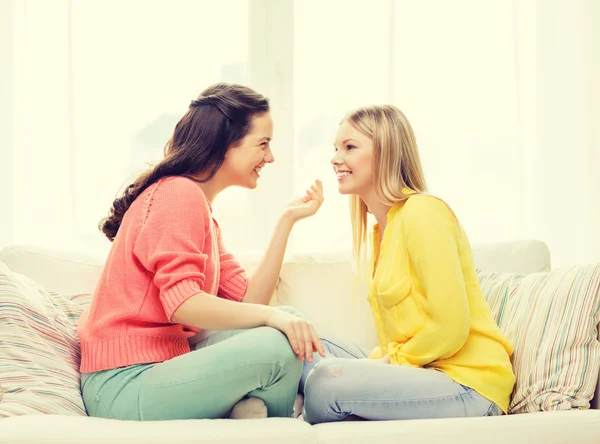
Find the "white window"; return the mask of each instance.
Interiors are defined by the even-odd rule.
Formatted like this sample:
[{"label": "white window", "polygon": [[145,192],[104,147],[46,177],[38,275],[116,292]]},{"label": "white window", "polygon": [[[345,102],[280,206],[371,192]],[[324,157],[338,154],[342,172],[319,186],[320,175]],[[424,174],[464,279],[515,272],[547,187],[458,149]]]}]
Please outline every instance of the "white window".
[{"label": "white window", "polygon": [[316,217],[300,222],[294,230],[288,252],[349,252],[351,244],[348,199],[339,195],[331,164],[333,138],[343,115],[357,106],[390,102],[403,110],[414,127],[429,189],[453,205],[473,243],[505,241],[517,238],[539,238],[549,243],[556,265],[597,260],[600,244],[597,193],[600,183],[594,169],[599,156],[597,115],[599,109],[597,28],[592,26],[600,11],[594,2],[499,2],[423,0],[294,0],[153,0],[5,0],[0,3],[0,49],[3,100],[0,104],[0,186],[3,192],[0,243],[26,243],[106,252],[111,245],[96,228],[117,194],[150,162],[158,160],[176,122],[199,91],[218,81],[241,82],[270,97],[275,127],[273,146],[276,162],[263,170],[258,190],[228,189],[215,202],[215,211],[231,251],[263,250],[282,206],[302,193],[318,177],[325,183],[326,202]]}]

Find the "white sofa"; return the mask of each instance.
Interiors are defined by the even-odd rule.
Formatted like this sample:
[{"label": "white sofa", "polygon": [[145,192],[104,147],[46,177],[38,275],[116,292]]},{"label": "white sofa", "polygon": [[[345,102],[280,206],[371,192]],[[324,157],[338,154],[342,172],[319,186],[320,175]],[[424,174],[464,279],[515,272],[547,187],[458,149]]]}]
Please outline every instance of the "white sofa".
[{"label": "white sofa", "polygon": [[[152,422],[133,422],[73,416],[43,415],[10,417],[0,420],[0,443],[126,443],[139,442],[147,444],[168,442],[179,443],[274,443],[297,444],[304,443],[341,444],[372,442],[379,444],[392,443],[534,443],[600,443],[600,395],[597,388],[591,409],[535,413],[481,418],[372,422],[351,422],[311,426],[299,420],[275,418],[262,420],[199,420]],[[321,335],[331,335],[368,346],[375,344],[370,314],[360,290],[354,292],[350,258],[346,255],[330,256],[305,256],[286,259],[273,303],[296,306],[314,324]],[[11,246],[0,251],[0,260],[10,268],[61,294],[76,294],[92,292],[101,269],[103,258],[95,258],[69,252],[59,252],[23,246]],[[550,270],[550,254],[545,244],[538,241],[523,241],[483,246],[473,249],[477,267],[488,271],[530,273]],[[254,260],[241,260],[248,269],[252,269]]]}]

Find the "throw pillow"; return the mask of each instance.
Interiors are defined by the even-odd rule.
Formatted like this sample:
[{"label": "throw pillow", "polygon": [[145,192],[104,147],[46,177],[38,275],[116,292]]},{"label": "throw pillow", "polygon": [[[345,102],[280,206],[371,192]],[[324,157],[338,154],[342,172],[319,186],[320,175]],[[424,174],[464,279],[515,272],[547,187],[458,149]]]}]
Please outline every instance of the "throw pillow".
[{"label": "throw pillow", "polygon": [[508,413],[519,413],[554,410],[584,409],[589,407],[597,383],[600,366],[600,345],[597,327],[600,321],[600,264],[557,269],[553,272],[524,275],[507,273],[501,274],[478,271],[479,279],[486,299],[501,330],[514,346],[513,366],[516,377],[516,383]]},{"label": "throw pillow", "polygon": [[48,291],[28,278],[11,271],[4,263],[0,262],[0,418],[17,415],[42,414],[86,415],[80,391],[80,375],[78,370],[80,358],[79,346],[76,330],[76,324],[85,304],[89,302],[90,296],[79,296],[74,300]]}]

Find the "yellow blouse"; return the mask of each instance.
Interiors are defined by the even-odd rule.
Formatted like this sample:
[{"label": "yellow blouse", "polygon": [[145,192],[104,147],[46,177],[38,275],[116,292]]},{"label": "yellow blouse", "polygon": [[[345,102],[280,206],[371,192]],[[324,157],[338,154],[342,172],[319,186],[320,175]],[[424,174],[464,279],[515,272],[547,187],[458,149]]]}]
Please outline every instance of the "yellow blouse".
[{"label": "yellow blouse", "polygon": [[393,364],[433,368],[444,372],[455,381],[474,390],[495,403],[506,413],[515,379],[510,360],[513,350],[512,346],[502,335],[483,296],[476,273],[467,236],[451,210],[443,201],[428,195],[414,195],[403,203],[392,207],[388,213],[386,226],[381,240],[377,224],[373,233],[373,255],[368,299],[372,309],[380,345],[371,354],[370,358],[378,358],[388,353]]}]

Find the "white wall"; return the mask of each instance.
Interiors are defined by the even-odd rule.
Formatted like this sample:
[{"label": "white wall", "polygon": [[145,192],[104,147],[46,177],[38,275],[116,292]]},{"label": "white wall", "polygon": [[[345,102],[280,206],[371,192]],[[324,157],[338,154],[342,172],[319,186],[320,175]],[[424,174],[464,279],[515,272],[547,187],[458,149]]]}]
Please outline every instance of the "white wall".
[{"label": "white wall", "polygon": [[536,18],[536,91],[535,146],[525,146],[533,152],[533,170],[530,196],[532,233],[549,244],[555,266],[566,264],[600,261],[600,181],[598,174],[600,155],[600,140],[599,136],[600,116],[600,31],[597,24],[600,19],[600,4],[596,1],[579,0],[571,2],[552,0],[538,3]]}]

